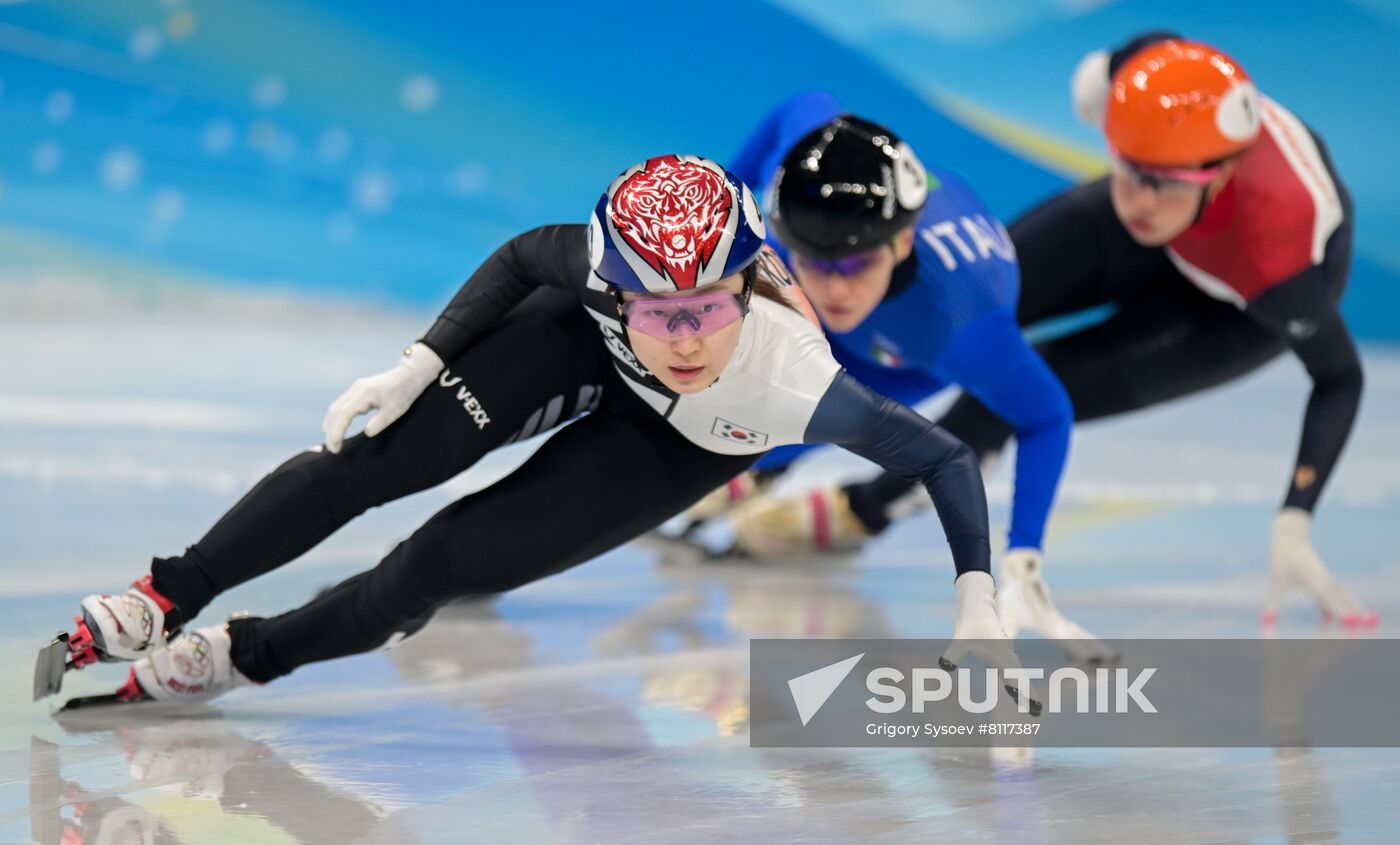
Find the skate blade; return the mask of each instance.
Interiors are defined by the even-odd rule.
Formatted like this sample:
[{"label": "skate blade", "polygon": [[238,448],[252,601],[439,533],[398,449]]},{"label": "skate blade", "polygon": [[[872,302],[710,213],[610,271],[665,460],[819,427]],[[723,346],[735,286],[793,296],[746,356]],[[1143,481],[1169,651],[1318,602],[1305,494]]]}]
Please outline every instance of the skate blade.
[{"label": "skate blade", "polygon": [[65,672],[69,647],[69,634],[61,631],[52,642],[40,649],[36,660],[33,685],[33,700],[37,701],[43,698],[60,692]]},{"label": "skate blade", "polygon": [[90,710],[105,707],[111,705],[127,705],[140,704],[156,701],[149,696],[143,695],[138,698],[123,697],[123,693],[115,692],[114,693],[76,697],[71,699],[56,711],[54,715],[70,714],[82,710]]},{"label": "skate blade", "polygon": [[108,705],[127,705],[156,700],[140,686],[136,676],[136,668],[130,670],[127,683],[113,693],[78,697],[70,700],[53,715],[58,716],[80,710],[104,707]]}]

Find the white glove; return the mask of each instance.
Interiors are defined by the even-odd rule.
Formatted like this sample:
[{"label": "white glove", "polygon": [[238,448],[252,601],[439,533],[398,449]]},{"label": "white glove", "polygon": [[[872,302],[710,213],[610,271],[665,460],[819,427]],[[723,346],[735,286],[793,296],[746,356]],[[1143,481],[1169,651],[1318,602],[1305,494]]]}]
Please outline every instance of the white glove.
[{"label": "white glove", "polygon": [[1368,611],[1344,588],[1335,579],[1310,542],[1311,515],[1301,508],[1289,507],[1283,509],[1274,520],[1269,555],[1270,571],[1269,586],[1263,618],[1265,625],[1272,625],[1276,620],[1278,610],[1285,595],[1293,586],[1301,587],[1312,595],[1324,617],[1338,618],[1345,627],[1370,627],[1377,624],[1379,616],[1373,611]]},{"label": "white glove", "polygon": [[1074,112],[1079,119],[1096,130],[1102,129],[1111,83],[1109,68],[1111,57],[1107,50],[1096,50],[1083,57],[1074,71],[1071,82],[1071,96]]},{"label": "white glove", "polygon": [[330,405],[323,423],[323,431],[327,448],[334,454],[340,451],[347,430],[355,417],[373,409],[378,411],[366,424],[365,434],[373,438],[400,417],[444,368],[443,360],[431,349],[420,342],[408,347],[393,369],[357,380]]},{"label": "white glove", "polygon": [[1052,641],[1072,659],[1081,662],[1113,662],[1119,655],[1114,649],[1062,614],[1053,603],[1048,586],[1044,583],[1042,553],[1034,548],[1017,548],[1008,550],[1001,563],[1001,588],[998,592],[999,616],[1008,635],[1014,639],[1023,629],[1037,633]]},{"label": "white glove", "polygon": [[[940,659],[940,667],[950,672],[970,654],[978,658],[990,669],[1021,669],[1022,665],[1004,631],[997,613],[995,584],[990,573],[971,571],[960,575],[955,582],[955,613],[952,643]],[[1039,715],[1041,711],[1040,696],[1036,693],[1034,684],[1029,684],[1031,715]],[[1019,699],[1019,691],[1009,683],[1005,688]]]}]

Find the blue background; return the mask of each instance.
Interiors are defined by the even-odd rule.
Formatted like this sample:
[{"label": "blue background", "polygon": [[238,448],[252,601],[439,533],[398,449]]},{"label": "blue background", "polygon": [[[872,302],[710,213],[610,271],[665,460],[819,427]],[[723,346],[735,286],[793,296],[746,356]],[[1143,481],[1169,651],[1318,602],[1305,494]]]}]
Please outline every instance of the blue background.
[{"label": "blue background", "polygon": [[0,6],[0,285],[87,271],[134,286],[159,275],[201,285],[254,286],[425,309],[440,305],[489,251],[516,232],[546,222],[581,221],[609,178],[634,160],[668,150],[727,158],[770,106],[799,89],[827,87],[849,108],[888,123],[909,138],[924,159],[965,175],[1004,218],[1102,165],[1101,140],[1071,117],[1067,80],[1080,55],[1148,28],[1169,27],[1220,45],[1239,59],[1262,89],[1323,133],[1359,205],[1356,267],[1344,309],[1359,336],[1400,339],[1400,162],[1392,141],[1400,124],[1400,7],[1380,0],[1337,2],[1031,0],[849,3],[839,0],[658,4],[649,2],[460,4],[244,0],[240,2],[74,0]]}]

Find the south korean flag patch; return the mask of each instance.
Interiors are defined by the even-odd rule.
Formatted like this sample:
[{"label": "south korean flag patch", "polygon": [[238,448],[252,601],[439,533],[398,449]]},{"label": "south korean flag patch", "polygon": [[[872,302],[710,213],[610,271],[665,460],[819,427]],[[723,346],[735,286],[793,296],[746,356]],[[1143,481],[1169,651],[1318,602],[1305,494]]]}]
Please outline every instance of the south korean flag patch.
[{"label": "south korean flag patch", "polygon": [[768,435],[721,418],[716,418],[712,427],[712,434],[724,440],[741,443],[748,445],[762,447],[768,442]]}]

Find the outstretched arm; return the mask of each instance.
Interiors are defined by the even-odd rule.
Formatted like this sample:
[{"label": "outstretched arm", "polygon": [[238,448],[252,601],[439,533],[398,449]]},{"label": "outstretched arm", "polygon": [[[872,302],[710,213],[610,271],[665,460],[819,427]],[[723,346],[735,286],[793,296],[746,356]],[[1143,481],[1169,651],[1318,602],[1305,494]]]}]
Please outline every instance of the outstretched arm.
[{"label": "outstretched arm", "polygon": [[1324,614],[1339,619],[1344,626],[1373,626],[1378,619],[1337,582],[1310,541],[1311,514],[1349,436],[1355,420],[1363,387],[1363,373],[1355,345],[1327,288],[1321,266],[1315,266],[1262,294],[1245,311],[1283,336],[1312,377],[1313,385],[1304,418],[1295,465],[1281,512],[1275,518],[1270,546],[1270,582],[1264,618],[1271,625],[1287,591],[1296,585],[1310,591]]},{"label": "outstretched arm", "polygon": [[944,380],[958,384],[1016,429],[1017,455],[1009,549],[1042,549],[1045,527],[1068,455],[1074,413],[1067,392],[1045,362],[1027,343],[1010,309],[989,312],[968,325],[951,340],[934,368]]},{"label": "outstretched arm", "polygon": [[1278,332],[1305,366],[1314,384],[1306,409],[1295,465],[1283,506],[1310,512],[1314,509],[1348,439],[1358,411],[1364,380],[1361,362],[1353,340],[1329,292],[1321,265],[1312,266],[1297,276],[1268,290],[1250,305],[1246,313]]},{"label": "outstretched arm", "polygon": [[[940,660],[945,669],[955,667],[971,653],[993,669],[1021,669],[1021,664],[1005,633],[996,608],[994,583],[990,573],[987,504],[979,469],[972,450],[929,421],[905,407],[866,388],[844,371],[839,372],[819,403],[806,431],[806,442],[831,442],[875,461],[888,470],[921,480],[933,500],[953,552],[956,570],[953,641]],[[1026,711],[1038,716],[1042,709],[1033,687],[1005,687]]]}]

